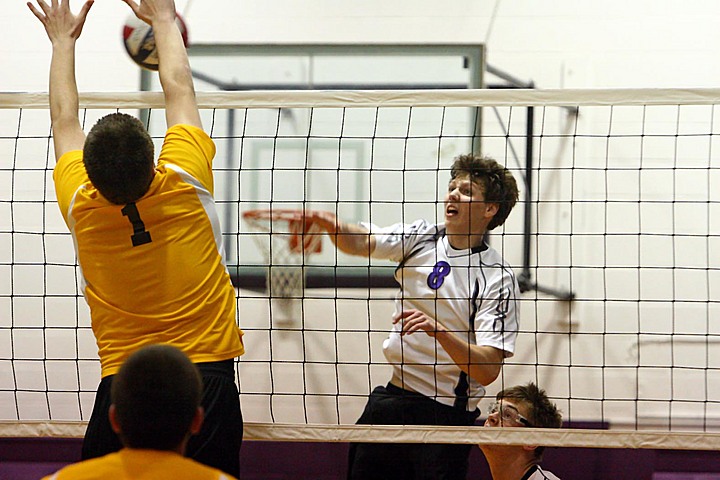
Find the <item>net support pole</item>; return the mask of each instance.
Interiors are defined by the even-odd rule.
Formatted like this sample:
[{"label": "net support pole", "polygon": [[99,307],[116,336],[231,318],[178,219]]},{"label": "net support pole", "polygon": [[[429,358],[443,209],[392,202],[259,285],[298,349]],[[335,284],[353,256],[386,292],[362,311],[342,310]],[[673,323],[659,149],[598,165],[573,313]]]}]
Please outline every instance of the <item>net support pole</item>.
[{"label": "net support pole", "polygon": [[[550,295],[562,300],[570,301],[574,299],[574,292],[566,290],[561,290],[550,287],[540,285],[532,281],[532,277],[530,268],[531,246],[533,190],[533,171],[534,167],[533,160],[534,150],[533,146],[534,132],[534,106],[527,106],[526,123],[525,188],[524,220],[523,237],[523,265],[522,272],[518,278],[518,281],[521,292],[533,290]],[[534,88],[532,82],[529,87]]]},{"label": "net support pole", "polygon": [[[224,245],[225,263],[227,265],[234,261],[239,261],[239,252],[233,249],[234,246],[232,236],[224,236],[223,247]],[[228,170],[233,168],[235,156],[235,148],[236,142],[234,134],[230,134],[227,143],[226,166]],[[227,119],[227,132],[235,132],[235,125],[236,109],[229,109]],[[233,212],[231,208],[227,208],[225,214],[226,227],[228,230],[233,223],[233,215],[239,215],[240,212]],[[238,176],[238,189],[240,180]]]}]

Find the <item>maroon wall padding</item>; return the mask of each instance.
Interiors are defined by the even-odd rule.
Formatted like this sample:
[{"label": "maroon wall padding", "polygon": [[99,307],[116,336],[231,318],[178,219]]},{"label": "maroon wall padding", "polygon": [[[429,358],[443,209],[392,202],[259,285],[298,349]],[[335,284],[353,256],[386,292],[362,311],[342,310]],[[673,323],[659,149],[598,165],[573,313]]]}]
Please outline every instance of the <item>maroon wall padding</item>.
[{"label": "maroon wall padding", "polygon": [[[563,479],[602,480],[714,480],[720,476],[720,454],[712,451],[691,451],[572,448],[548,448],[545,453],[543,466]],[[340,480],[345,478],[348,445],[338,443],[277,442],[244,441],[241,451],[241,480]],[[54,471],[62,466],[79,460],[82,440],[78,439],[34,438],[0,438],[0,479],[35,480]],[[491,480],[486,463],[480,449],[473,449],[470,458],[469,480]],[[666,475],[674,472],[674,477]]]}]

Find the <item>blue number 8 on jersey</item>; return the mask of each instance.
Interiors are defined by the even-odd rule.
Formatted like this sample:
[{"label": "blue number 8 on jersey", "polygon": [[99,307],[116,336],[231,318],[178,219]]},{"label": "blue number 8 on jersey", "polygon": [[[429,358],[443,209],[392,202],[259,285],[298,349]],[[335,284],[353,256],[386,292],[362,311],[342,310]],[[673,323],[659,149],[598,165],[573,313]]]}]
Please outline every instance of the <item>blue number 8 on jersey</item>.
[{"label": "blue number 8 on jersey", "polygon": [[442,286],[446,277],[450,274],[451,270],[451,266],[447,262],[443,261],[438,261],[435,265],[432,272],[428,275],[427,282],[428,285],[431,289],[436,290]]}]

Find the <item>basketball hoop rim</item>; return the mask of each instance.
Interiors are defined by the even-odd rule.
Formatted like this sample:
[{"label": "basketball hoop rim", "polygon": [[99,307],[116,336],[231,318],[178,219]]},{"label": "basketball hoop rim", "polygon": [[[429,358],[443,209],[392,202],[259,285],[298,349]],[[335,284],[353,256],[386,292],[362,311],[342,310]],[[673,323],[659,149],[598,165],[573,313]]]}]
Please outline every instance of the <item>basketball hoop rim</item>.
[{"label": "basketball hoop rim", "polygon": [[[305,211],[300,209],[256,209],[243,212],[242,216],[245,221],[255,229],[269,233],[288,236],[288,251],[297,254],[310,255],[322,252],[322,232],[319,228],[317,223],[305,217]],[[277,225],[287,222],[287,229],[283,231],[273,231],[273,225]]]}]

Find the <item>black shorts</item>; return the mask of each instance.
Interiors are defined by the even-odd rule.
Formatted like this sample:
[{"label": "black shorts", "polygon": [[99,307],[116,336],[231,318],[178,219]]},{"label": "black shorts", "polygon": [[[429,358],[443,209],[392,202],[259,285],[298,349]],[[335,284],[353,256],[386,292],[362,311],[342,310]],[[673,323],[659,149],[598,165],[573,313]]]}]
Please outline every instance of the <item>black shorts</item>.
[{"label": "black shorts", "polygon": [[[204,387],[202,405],[205,411],[205,419],[200,432],[189,439],[185,455],[202,463],[219,469],[237,478],[239,477],[239,452],[242,440],[243,426],[238,390],[234,378],[234,359],[222,361],[196,364],[202,375]],[[109,421],[108,412],[111,401],[111,388],[113,376],[103,377],[98,388],[92,413],[83,442],[82,453],[82,460],[101,456],[120,450],[122,446],[121,441],[112,429]]]},{"label": "black shorts", "polygon": [[[397,444],[355,443],[350,445],[348,479],[355,480],[391,479],[396,480],[465,480],[468,468],[468,456],[472,446],[467,444]],[[479,414],[478,410],[471,412],[439,403],[423,395],[402,389],[389,383],[386,387],[379,386],[374,389],[357,424],[394,425],[435,425],[458,426],[473,425]]]}]

